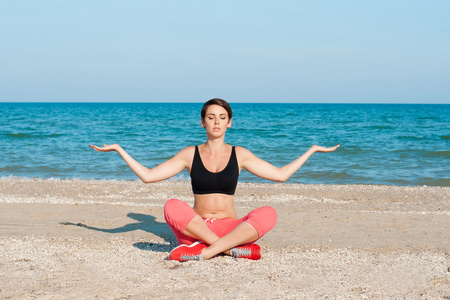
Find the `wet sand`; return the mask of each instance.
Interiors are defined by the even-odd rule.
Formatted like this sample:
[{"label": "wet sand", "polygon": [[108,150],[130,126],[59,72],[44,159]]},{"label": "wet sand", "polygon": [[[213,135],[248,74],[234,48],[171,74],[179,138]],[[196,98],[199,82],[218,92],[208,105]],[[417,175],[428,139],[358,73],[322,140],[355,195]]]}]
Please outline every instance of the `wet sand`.
[{"label": "wet sand", "polygon": [[254,208],[269,205],[277,210],[279,219],[276,227],[259,241],[262,248],[262,260],[256,261],[220,256],[207,261],[182,263],[167,260],[169,252],[175,245],[174,237],[163,218],[163,206],[166,199],[177,198],[193,204],[193,197],[189,183],[170,181],[146,185],[137,181],[111,181],[2,179],[0,185],[0,299],[145,299],[149,298],[176,299],[325,299],[450,299],[450,187],[407,187],[356,185],[239,184],[235,199],[236,210],[241,217]]}]

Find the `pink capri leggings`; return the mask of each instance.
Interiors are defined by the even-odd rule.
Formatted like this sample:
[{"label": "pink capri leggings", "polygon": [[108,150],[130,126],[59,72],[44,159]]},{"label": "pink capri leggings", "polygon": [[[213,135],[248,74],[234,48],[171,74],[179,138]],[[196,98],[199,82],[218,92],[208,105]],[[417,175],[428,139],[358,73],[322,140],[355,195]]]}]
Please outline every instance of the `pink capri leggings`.
[{"label": "pink capri leggings", "polygon": [[[252,225],[258,231],[258,238],[254,242],[259,239],[268,232],[275,226],[277,219],[277,212],[271,207],[265,206],[252,211],[246,216],[240,219],[227,218],[223,219],[204,219],[206,224],[217,236],[222,237],[227,234],[239,224],[245,221]],[[177,199],[169,199],[164,206],[164,211],[165,219],[175,235],[179,245],[184,244],[189,245],[198,240],[196,239],[182,234],[189,223],[197,214],[187,203]]]}]

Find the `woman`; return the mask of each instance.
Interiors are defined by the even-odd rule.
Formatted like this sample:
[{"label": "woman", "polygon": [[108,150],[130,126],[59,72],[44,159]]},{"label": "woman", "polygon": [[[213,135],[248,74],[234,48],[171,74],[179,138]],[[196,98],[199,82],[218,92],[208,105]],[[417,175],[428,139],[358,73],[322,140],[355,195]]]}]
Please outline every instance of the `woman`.
[{"label": "woman", "polygon": [[270,207],[262,207],[251,212],[243,218],[238,219],[233,204],[233,197],[240,172],[243,168],[257,176],[274,181],[284,182],[301,167],[314,152],[331,152],[337,149],[340,145],[330,148],[321,147],[314,145],[304,154],[289,164],[279,168],[272,165],[265,161],[260,159],[247,149],[238,146],[234,147],[225,143],[225,131],[232,126],[232,111],[228,103],[222,99],[214,98],[205,103],[201,112],[201,124],[206,130],[207,142],[198,146],[190,146],[183,149],[170,159],[151,169],[142,166],[123,150],[118,144],[104,145],[104,147],[90,146],[97,151],[102,152],[117,151],[128,165],[144,183],[158,182],[169,178],[187,169],[190,175],[195,201],[193,209],[186,203],[176,199],[169,200],[164,207],[165,218],[175,235],[179,246],[172,250],[168,259],[182,261],[208,259],[222,253],[238,258],[260,259],[260,247],[255,242],[272,229],[276,222],[277,216],[275,210]]}]

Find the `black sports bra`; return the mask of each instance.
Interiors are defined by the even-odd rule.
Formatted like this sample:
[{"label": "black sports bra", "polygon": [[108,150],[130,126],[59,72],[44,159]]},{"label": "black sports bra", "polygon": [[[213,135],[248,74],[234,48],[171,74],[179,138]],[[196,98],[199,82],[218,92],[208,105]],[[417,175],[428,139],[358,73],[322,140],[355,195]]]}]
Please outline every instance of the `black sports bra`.
[{"label": "black sports bra", "polygon": [[230,195],[234,195],[238,181],[239,169],[235,151],[235,147],[233,147],[231,155],[227,165],[222,171],[215,173],[208,171],[204,166],[199,153],[198,146],[195,147],[195,152],[190,174],[193,193],[202,195],[205,194],[211,194],[216,193]]}]

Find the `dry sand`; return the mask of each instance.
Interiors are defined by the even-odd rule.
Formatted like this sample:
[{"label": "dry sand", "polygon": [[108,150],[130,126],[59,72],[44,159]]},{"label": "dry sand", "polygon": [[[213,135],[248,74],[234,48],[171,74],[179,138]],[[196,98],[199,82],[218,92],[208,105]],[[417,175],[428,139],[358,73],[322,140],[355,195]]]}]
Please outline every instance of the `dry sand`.
[{"label": "dry sand", "polygon": [[345,186],[278,184],[239,184],[235,200],[238,215],[242,216],[254,208],[270,204],[277,210],[279,219],[275,228],[259,241],[263,252],[262,260],[255,261],[220,256],[207,261],[182,263],[167,260],[168,254],[175,245],[173,236],[163,217],[163,203],[170,198],[177,198],[194,204],[189,183],[169,181],[148,185],[135,181],[32,180],[4,179],[0,181],[0,299],[145,299],[149,298],[216,299],[419,299],[450,299],[450,187],[408,187],[349,185]]}]

